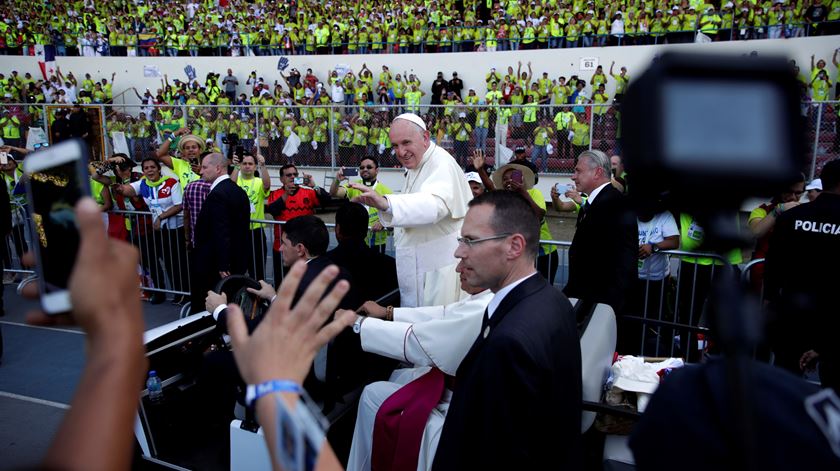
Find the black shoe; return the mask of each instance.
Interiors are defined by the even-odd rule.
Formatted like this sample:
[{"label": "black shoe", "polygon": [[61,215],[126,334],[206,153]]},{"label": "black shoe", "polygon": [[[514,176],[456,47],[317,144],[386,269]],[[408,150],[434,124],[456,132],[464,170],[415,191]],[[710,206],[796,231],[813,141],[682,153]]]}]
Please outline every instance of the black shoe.
[{"label": "black shoe", "polygon": [[150,303],[154,305],[161,304],[166,301],[166,295],[162,293],[154,293],[150,299]]}]

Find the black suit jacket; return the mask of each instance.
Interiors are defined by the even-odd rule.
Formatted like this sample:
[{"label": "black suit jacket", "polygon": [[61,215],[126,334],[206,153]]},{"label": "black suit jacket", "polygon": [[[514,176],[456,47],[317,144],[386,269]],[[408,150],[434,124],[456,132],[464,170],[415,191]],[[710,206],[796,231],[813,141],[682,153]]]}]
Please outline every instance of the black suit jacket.
[{"label": "black suit jacket", "polygon": [[569,252],[569,280],[563,291],[567,296],[584,300],[609,304],[617,314],[621,314],[626,301],[631,299],[631,292],[638,277],[638,228],[635,216],[629,209],[626,200],[622,194],[611,185],[607,185],[601,191],[579,222]]},{"label": "black suit jacket", "polygon": [[237,274],[244,274],[249,264],[248,258],[250,239],[249,235],[250,203],[246,193],[231,180],[227,179],[220,182],[208,195],[198,216],[195,228],[195,248],[193,253],[195,266],[198,272],[205,275],[225,271]]},{"label": "black suit jacket", "polygon": [[[325,254],[339,266],[347,270],[353,278],[353,289],[361,303],[370,300],[376,300],[397,289],[398,285],[396,267],[396,262],[393,258],[367,246],[363,240],[347,240],[339,242],[338,246]],[[355,305],[354,309],[360,307]]]},{"label": "black suit jacket", "polygon": [[515,287],[501,302],[457,370],[454,391],[433,463],[433,470],[534,470],[547,468],[569,470],[580,469],[581,383],[581,362],[579,342],[572,308],[567,298],[537,273]]}]

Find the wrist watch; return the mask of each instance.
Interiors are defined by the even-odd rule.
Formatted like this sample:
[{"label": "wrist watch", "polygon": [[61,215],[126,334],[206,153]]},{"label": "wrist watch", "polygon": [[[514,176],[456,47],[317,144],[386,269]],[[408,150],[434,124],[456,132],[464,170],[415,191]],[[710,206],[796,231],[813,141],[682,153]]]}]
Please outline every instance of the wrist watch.
[{"label": "wrist watch", "polygon": [[660,252],[661,249],[660,248],[657,244],[653,243],[655,244],[651,244],[651,251],[652,253],[656,253]]},{"label": "wrist watch", "polygon": [[353,332],[357,334],[360,334],[362,324],[366,317],[362,316],[357,316],[356,320],[353,325]]}]

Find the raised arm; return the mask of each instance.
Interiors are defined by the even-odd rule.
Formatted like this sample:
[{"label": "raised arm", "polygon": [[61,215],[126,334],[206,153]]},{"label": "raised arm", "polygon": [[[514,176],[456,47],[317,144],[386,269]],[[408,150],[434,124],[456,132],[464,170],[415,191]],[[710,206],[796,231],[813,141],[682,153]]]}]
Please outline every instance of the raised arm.
[{"label": "raised arm", "polygon": [[258,168],[260,171],[260,175],[263,183],[263,187],[265,191],[269,191],[271,187],[271,182],[269,172],[266,163],[265,157],[258,152],[256,158],[257,160]]},{"label": "raised arm", "polygon": [[[336,283],[335,287],[324,296],[330,283],[335,279],[339,272],[336,266],[327,267],[315,279],[292,309],[291,302],[307,266],[299,261],[289,271],[280,286],[276,301],[272,303],[266,316],[250,336],[241,310],[235,305],[228,305],[227,325],[232,341],[235,360],[246,384],[255,385],[274,380],[283,380],[302,385],[315,357],[316,352],[355,320],[355,315],[351,312],[342,313],[329,320],[341,300],[349,289],[349,283],[343,280]],[[281,469],[277,455],[277,397],[281,398],[290,410],[294,411],[298,406],[299,396],[295,391],[264,395],[256,401],[257,418],[263,429],[275,471]],[[329,444],[325,441],[314,468],[320,471],[341,470],[341,465]]]},{"label": "raised arm", "polygon": [[[92,199],[86,197],[75,207],[81,238],[78,259],[70,279],[70,294],[73,306],[73,315],[47,316],[39,312],[27,315],[27,322],[42,325],[77,323],[85,332],[86,362],[76,393],[41,466],[48,469],[126,469],[130,467],[133,443],[132,427],[147,365],[142,339],[143,321],[140,303],[137,293],[136,268],[139,259],[137,249],[124,242],[107,238],[100,211]],[[31,298],[38,290],[32,283],[24,294]]]}]

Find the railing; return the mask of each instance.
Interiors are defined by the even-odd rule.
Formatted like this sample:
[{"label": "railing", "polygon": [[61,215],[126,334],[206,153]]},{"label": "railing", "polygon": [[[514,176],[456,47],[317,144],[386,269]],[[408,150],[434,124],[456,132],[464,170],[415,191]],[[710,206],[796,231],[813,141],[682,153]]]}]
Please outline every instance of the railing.
[{"label": "railing", "polygon": [[[542,30],[535,28],[532,36],[526,36],[524,28],[512,35],[511,31],[480,26],[448,26],[444,28],[427,27],[404,36],[389,37],[384,32],[381,40],[349,41],[344,33],[337,36],[330,35],[322,42],[306,35],[294,42],[288,35],[277,42],[268,37],[221,33],[217,38],[198,41],[192,38],[182,41],[176,36],[137,34],[112,44],[106,39],[90,44],[84,42],[81,35],[73,45],[62,41],[54,43],[57,56],[257,56],[347,54],[435,53],[483,51],[668,44],[698,42],[790,38],[840,34],[840,21],[828,21],[809,25],[806,21],[758,25],[752,25],[733,16],[728,22],[722,20],[707,26],[702,15],[698,15],[695,28],[668,30],[668,17],[650,20],[646,31],[622,25],[613,32],[604,31],[612,28],[612,20],[605,20],[605,28],[593,27],[591,32],[585,32],[584,21],[579,22],[579,28],[565,27],[554,35],[550,29]],[[35,44],[25,41],[19,46],[5,49],[9,55],[35,55]]]},{"label": "railing", "polygon": [[[619,317],[621,335],[618,347],[618,352],[656,356],[682,356],[696,361],[708,341],[709,327],[705,315],[706,303],[713,280],[720,271],[732,268],[724,264],[724,259],[715,254],[668,250],[655,255],[667,259],[668,272],[658,279],[638,279],[636,285],[629,290],[623,315]],[[153,300],[167,294],[178,297],[190,295],[191,255],[187,245],[184,228],[165,230],[153,230],[150,212],[113,210],[108,213],[109,235],[127,241],[139,249],[138,284],[146,297]],[[285,222],[270,220],[252,220],[265,225],[250,238],[248,275],[275,284],[283,278],[284,268],[281,252],[273,250],[276,226]],[[18,204],[15,210],[21,212],[15,217],[12,232],[7,238],[7,250],[4,254],[4,275],[9,283],[33,272],[22,265],[21,256],[33,243],[30,221],[24,207]],[[537,260],[538,271],[560,289],[568,282],[568,250],[571,245],[569,241],[541,240],[539,244],[556,246],[557,254],[554,262],[544,264]],[[744,265],[742,275],[743,286],[748,287],[751,269],[763,263],[764,259],[756,259]],[[684,258],[708,257],[721,264],[701,265]],[[326,224],[331,233],[330,249],[337,245],[334,235],[334,224]],[[394,256],[393,241],[389,235],[385,252]]]},{"label": "railing", "polygon": [[[342,102],[324,105],[294,106],[238,104],[224,105],[89,105],[85,107],[92,128],[88,138],[96,156],[103,158],[117,151],[126,152],[136,161],[151,155],[172,130],[184,126],[226,154],[239,144],[246,152],[260,152],[271,166],[292,162],[300,166],[327,167],[355,166],[363,155],[377,155],[382,167],[395,167],[399,165],[391,150],[388,128],[393,117],[404,111],[418,112],[425,119],[433,140],[446,149],[465,167],[474,149],[483,149],[492,165],[505,161],[514,149],[521,146],[541,173],[571,174],[577,154],[586,149],[599,149],[611,154],[621,154],[621,117],[619,105],[611,102],[613,97],[603,97],[604,103],[517,105],[485,105],[481,99],[475,104],[424,105],[407,103],[403,97],[392,104],[372,102],[372,97],[347,95]],[[839,102],[820,102],[802,102],[802,117],[806,127],[807,153],[802,171],[812,180],[825,163],[840,156]],[[56,105],[30,104],[3,105],[21,122],[21,136],[29,125],[40,128],[49,136]],[[14,145],[23,146],[25,139],[12,140]],[[546,100],[556,100],[548,94]]]}]

